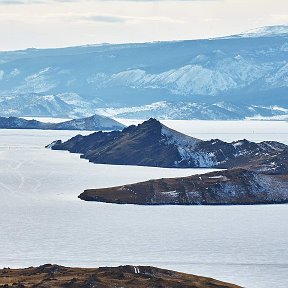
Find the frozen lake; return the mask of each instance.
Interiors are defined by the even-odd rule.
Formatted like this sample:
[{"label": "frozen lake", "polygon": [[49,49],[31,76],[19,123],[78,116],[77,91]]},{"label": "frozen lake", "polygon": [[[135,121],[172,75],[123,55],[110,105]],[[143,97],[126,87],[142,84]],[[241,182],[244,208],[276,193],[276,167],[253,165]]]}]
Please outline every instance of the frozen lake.
[{"label": "frozen lake", "polygon": [[[125,264],[150,265],[207,276],[235,283],[249,288],[288,287],[287,279],[288,271],[288,231],[287,227],[288,205],[280,205],[226,207],[176,206],[150,207],[83,202],[76,197],[86,188],[102,187],[146,180],[153,178],[183,176],[201,172],[201,169],[165,169],[141,167],[102,165],[96,165],[80,159],[78,155],[60,151],[52,151],[42,148],[54,139],[66,139],[78,133],[71,131],[0,130],[0,258],[0,267],[24,267],[49,263],[55,263],[70,266],[94,267]],[[277,140],[288,144],[288,123],[283,122],[241,121],[230,122],[214,121],[163,121],[170,127],[194,136],[205,139],[217,137],[229,141],[244,138],[254,140]]]}]

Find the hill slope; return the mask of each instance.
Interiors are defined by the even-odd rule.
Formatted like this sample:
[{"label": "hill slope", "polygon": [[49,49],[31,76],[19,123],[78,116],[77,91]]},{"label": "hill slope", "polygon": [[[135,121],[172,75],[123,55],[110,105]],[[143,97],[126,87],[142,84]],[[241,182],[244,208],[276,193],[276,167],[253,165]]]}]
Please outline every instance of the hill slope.
[{"label": "hill slope", "polygon": [[39,288],[50,287],[59,288],[57,287],[84,288],[96,287],[103,288],[117,287],[138,288],[158,287],[175,288],[241,288],[239,286],[200,276],[192,275],[146,266],[129,266],[90,268],[69,268],[61,266],[48,264],[34,268],[32,267],[24,269],[12,269],[6,268],[0,270],[0,287],[24,287],[31,288],[29,287]]}]

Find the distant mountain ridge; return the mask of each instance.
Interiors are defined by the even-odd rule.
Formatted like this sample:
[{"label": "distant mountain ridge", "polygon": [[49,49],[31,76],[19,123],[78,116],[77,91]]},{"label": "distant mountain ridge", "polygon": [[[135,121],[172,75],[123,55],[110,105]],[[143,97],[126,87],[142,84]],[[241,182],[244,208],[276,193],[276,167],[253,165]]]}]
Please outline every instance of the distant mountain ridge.
[{"label": "distant mountain ridge", "polygon": [[89,117],[85,118],[66,121],[58,123],[45,123],[40,121],[34,120],[28,120],[16,117],[0,117],[0,129],[29,129],[52,130],[85,130],[89,131],[106,130],[120,130],[124,128],[124,125],[110,118],[99,115],[94,115]]},{"label": "distant mountain ridge", "polygon": [[[64,116],[81,117],[93,114],[92,111],[98,111],[130,107],[145,107],[161,102],[179,105],[187,103],[188,107],[186,113],[182,113],[181,119],[243,119],[247,117],[287,116],[288,102],[288,25],[266,27],[250,32],[232,36],[213,39],[114,45],[110,44],[54,49],[31,49],[9,52],[0,52],[0,114],[7,116]],[[233,106],[237,110],[244,108],[244,113],[229,113],[229,109],[223,109],[219,112],[219,103],[223,103],[223,107]],[[172,110],[162,117],[178,118],[177,109],[174,109],[175,117]],[[210,113],[196,113],[204,107],[209,107]],[[153,111],[147,110],[147,117],[153,116]],[[132,112],[128,115],[134,118],[138,116]],[[275,105],[283,110],[274,110]],[[254,109],[259,106],[265,110]]]}]

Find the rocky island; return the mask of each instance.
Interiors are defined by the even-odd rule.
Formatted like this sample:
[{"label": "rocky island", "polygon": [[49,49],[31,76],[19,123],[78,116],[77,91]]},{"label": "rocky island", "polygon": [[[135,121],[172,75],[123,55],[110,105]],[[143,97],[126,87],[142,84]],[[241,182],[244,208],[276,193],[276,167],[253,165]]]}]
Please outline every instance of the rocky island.
[{"label": "rocky island", "polygon": [[123,131],[99,132],[86,136],[78,135],[63,143],[59,140],[52,143],[51,148],[57,150],[67,150],[73,153],[82,153],[81,157],[95,163],[110,164],[137,165],[163,167],[198,168],[221,168],[226,170],[188,177],[152,180],[139,183],[108,188],[87,190],[78,196],[81,200],[123,204],[160,205],[231,205],[288,203],[288,146],[279,142],[267,141],[259,143],[251,142],[245,139],[229,143],[216,139],[205,141],[184,135],[165,126],[155,119],[151,119],[139,125],[127,127]]},{"label": "rocky island", "polygon": [[115,287],[136,288],[150,288],[152,287],[165,288],[242,288],[239,286],[219,281],[214,279],[171,271],[148,266],[130,266],[91,268],[71,268],[55,265],[46,264],[35,268],[33,267],[22,269],[15,269],[5,268],[0,270],[0,288],[18,287],[19,288],[45,288],[51,287],[56,288],[60,287],[75,288],[89,288],[93,287],[106,288]]},{"label": "rocky island", "polygon": [[99,115],[94,115],[89,117],[71,120],[58,123],[45,123],[40,121],[34,120],[27,120],[22,118],[14,117],[0,117],[0,129],[28,129],[51,130],[84,130],[88,131],[107,130],[122,130],[125,126],[122,124],[111,118]]},{"label": "rocky island", "polygon": [[99,164],[128,165],[133,165],[172,168],[230,168],[247,164],[253,161],[259,160],[268,155],[273,156],[284,150],[288,149],[288,146],[275,141],[267,141],[259,143],[251,142],[244,139],[235,142],[229,143],[216,139],[205,141],[185,135],[167,127],[155,119],[152,118],[136,126],[132,125],[120,131],[102,132],[97,132],[86,136],[78,135],[63,143],[59,140],[49,147],[53,150],[66,150],[72,153],[80,153],[82,158],[88,159],[91,162]]}]

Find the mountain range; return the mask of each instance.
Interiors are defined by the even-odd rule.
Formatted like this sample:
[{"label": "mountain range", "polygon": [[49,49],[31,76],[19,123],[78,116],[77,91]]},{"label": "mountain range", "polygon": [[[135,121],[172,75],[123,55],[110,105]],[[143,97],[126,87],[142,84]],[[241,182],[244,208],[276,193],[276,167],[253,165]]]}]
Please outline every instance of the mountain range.
[{"label": "mountain range", "polygon": [[49,116],[82,117],[97,113],[130,118],[155,117],[175,119],[241,119],[248,118],[287,119],[288,111],[288,26],[270,26],[243,34],[213,39],[129,44],[108,44],[52,49],[29,49],[21,51],[0,52],[0,116]]}]

